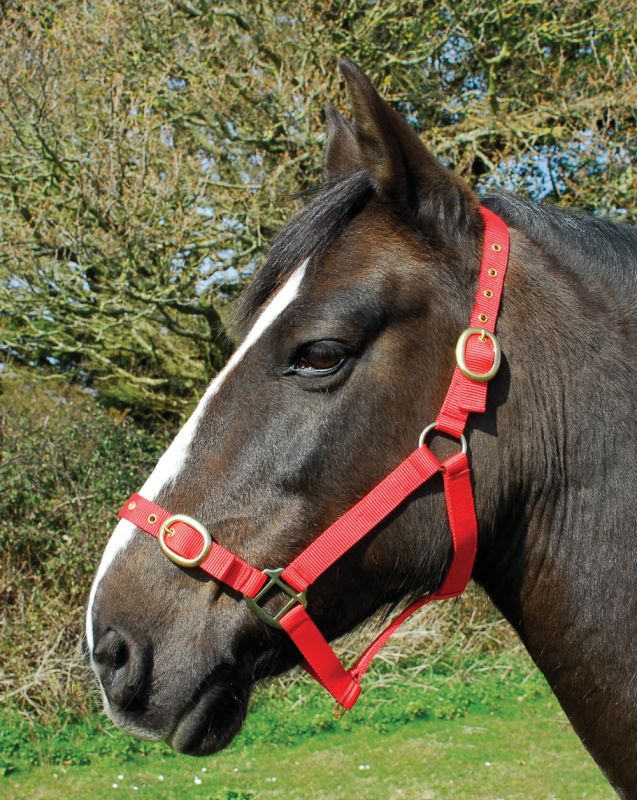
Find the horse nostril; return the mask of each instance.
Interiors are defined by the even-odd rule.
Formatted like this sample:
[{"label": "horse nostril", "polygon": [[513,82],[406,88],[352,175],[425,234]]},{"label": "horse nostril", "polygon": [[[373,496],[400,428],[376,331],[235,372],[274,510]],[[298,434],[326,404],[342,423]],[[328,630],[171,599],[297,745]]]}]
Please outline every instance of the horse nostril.
[{"label": "horse nostril", "polygon": [[112,682],[116,672],[125,666],[129,653],[129,649],[123,637],[116,631],[112,629],[108,629],[102,636],[97,643],[94,649],[93,658],[100,681],[106,686]]},{"label": "horse nostril", "polygon": [[143,656],[140,650],[131,639],[126,639],[117,631],[113,629],[107,629],[99,639],[93,651],[93,660],[96,672],[110,703],[123,709],[128,709],[139,692],[142,685],[144,674]]}]

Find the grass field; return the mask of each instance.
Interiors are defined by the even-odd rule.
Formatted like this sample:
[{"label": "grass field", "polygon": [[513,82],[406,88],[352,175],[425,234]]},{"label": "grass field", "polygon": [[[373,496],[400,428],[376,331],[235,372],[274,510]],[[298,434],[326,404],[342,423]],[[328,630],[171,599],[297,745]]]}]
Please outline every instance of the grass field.
[{"label": "grass field", "polygon": [[287,745],[261,742],[246,746],[239,742],[227,751],[206,759],[177,758],[159,745],[152,753],[127,762],[107,756],[85,766],[42,766],[4,779],[3,796],[52,800],[114,798],[120,796],[145,798],[206,798],[244,800],[262,798],[312,798],[318,800],[349,798],[358,794],[370,800],[390,798],[455,799],[536,799],[613,798],[614,794],[571,731],[562,714],[538,702],[513,718],[473,713],[454,721],[418,721],[384,732],[359,726],[351,731],[332,731]]},{"label": "grass field", "polygon": [[316,688],[300,684],[284,694],[273,687],[260,691],[243,732],[225,752],[201,760],[177,755],[164,746],[138,742],[113,729],[102,717],[63,721],[26,729],[11,712],[2,719],[5,778],[0,779],[1,797],[58,800],[128,797],[135,798],[228,800],[289,799],[336,800],[359,795],[367,800],[403,798],[434,800],[522,800],[593,798],[601,800],[615,795],[575,736],[539,675],[528,677],[491,670],[468,681],[437,677],[418,688],[389,686],[368,691],[359,708],[339,721],[333,718],[329,701]]}]

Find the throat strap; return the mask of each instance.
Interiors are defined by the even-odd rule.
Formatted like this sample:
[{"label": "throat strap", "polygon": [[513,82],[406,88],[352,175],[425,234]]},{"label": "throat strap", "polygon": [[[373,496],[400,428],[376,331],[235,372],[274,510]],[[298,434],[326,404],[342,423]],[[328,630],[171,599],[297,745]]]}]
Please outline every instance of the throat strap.
[{"label": "throat strap", "polygon": [[[304,658],[306,670],[346,709],[352,708],[361,691],[360,680],[373,659],[392,634],[415,610],[432,601],[452,598],[462,593],[470,580],[477,549],[477,524],[464,432],[469,414],[485,412],[487,383],[496,374],[501,356],[495,330],[509,254],[509,234],[506,224],[489,209],[480,208],[484,223],[483,251],[477,293],[468,328],[460,335],[456,349],[456,368],[437,420],[422,432],[420,446],[309,545],[286,568],[260,571],[215,541],[200,523],[185,515],[173,514],[138,494],[131,495],[118,514],[157,539],[166,556],[181,567],[196,567],[241,593],[254,614],[271,627],[282,629],[291,637]],[[345,668],[306,610],[306,592],[316,579],[437,473],[442,473],[448,520],[451,534],[451,559],[446,575],[437,591],[419,600],[400,613],[368,647],[350,670]],[[441,431],[461,440],[462,450],[441,463],[424,443],[428,432]],[[278,613],[270,612],[274,595],[284,594],[284,602]]]}]

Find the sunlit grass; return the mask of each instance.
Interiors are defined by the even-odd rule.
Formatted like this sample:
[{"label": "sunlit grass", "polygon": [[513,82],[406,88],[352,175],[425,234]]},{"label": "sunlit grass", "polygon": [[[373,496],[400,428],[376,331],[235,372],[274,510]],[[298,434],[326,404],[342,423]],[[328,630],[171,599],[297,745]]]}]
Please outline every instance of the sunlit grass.
[{"label": "sunlit grass", "polygon": [[164,745],[140,742],[115,729],[103,715],[59,715],[37,723],[12,708],[0,717],[0,746],[6,776],[0,779],[0,797],[55,800],[145,797],[152,798],[204,798],[208,800],[257,800],[261,798],[336,800],[358,794],[369,800],[392,798],[420,798],[432,800],[540,799],[611,798],[613,793],[577,739],[545,683],[521,651],[497,655],[491,651],[472,661],[441,659],[425,666],[413,654],[398,667],[390,660],[375,666],[357,708],[340,719],[333,717],[331,700],[318,686],[300,677],[268,683],[257,691],[245,727],[229,748],[213,757],[197,759],[175,754]]},{"label": "sunlit grass", "polygon": [[474,711],[457,720],[420,720],[388,726],[385,730],[361,721],[344,731],[341,727],[293,739],[287,744],[269,742],[268,738],[250,741],[239,740],[223,753],[202,760],[175,755],[160,745],[127,759],[110,756],[95,758],[90,765],[48,765],[20,771],[3,780],[5,796],[52,800],[116,798],[120,797],[175,798],[212,798],[216,800],[256,800],[260,798],[312,798],[316,800],[337,800],[358,795],[370,800],[392,798],[474,800],[502,798],[514,800],[594,798],[600,800],[614,795],[554,704],[545,698],[500,707],[499,713]]}]

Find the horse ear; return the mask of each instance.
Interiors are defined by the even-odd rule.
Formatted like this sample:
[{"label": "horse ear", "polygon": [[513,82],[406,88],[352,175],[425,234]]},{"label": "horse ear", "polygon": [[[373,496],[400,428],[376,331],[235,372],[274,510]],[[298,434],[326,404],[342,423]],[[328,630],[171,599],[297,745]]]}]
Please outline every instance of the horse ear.
[{"label": "horse ear", "polygon": [[354,129],[360,154],[361,164],[370,174],[378,194],[408,215],[421,227],[432,233],[439,232],[448,238],[475,232],[479,227],[478,200],[467,184],[443,166],[427,149],[411,126],[381,98],[369,80],[359,67],[348,59],[342,58],[338,63],[347,84],[354,114]]},{"label": "horse ear", "polygon": [[332,106],[328,106],[325,112],[328,129],[328,140],[325,153],[324,166],[325,176],[328,181],[341,179],[363,168],[362,160],[357,138],[352,125]]}]

